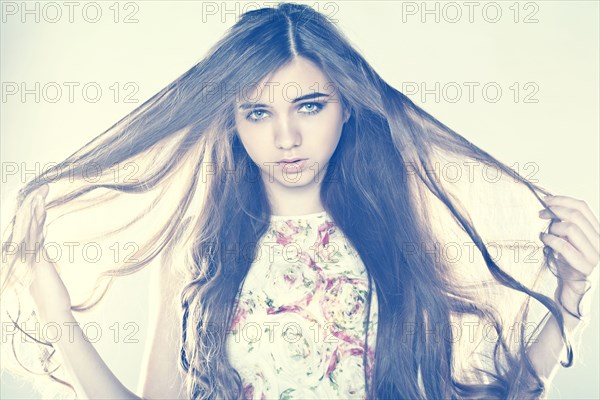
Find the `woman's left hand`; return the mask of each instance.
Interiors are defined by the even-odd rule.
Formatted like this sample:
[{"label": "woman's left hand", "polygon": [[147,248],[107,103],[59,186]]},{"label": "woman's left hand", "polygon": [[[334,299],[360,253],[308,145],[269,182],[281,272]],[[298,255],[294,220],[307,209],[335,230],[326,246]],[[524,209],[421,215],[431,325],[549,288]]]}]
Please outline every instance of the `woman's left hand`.
[{"label": "woman's left hand", "polygon": [[[544,244],[551,248],[557,254],[558,275],[559,285],[555,293],[555,298],[558,303],[561,285],[563,288],[561,298],[565,319],[576,325],[580,322],[574,315],[588,316],[594,290],[598,285],[598,266],[600,262],[600,223],[585,201],[566,196],[549,196],[544,198],[549,208],[540,211],[540,218],[551,219],[551,223],[547,234],[541,233],[540,238]],[[556,216],[552,216],[548,209]]]}]

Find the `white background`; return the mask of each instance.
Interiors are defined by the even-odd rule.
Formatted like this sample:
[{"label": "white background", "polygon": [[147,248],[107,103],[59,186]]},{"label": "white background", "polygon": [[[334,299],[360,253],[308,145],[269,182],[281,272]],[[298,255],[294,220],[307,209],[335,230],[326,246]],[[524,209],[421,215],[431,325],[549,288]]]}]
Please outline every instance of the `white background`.
[{"label": "white background", "polygon": [[[431,91],[440,82],[439,101],[431,94],[422,99],[420,92],[407,95],[442,122],[509,165],[535,163],[535,178],[550,191],[586,200],[597,216],[599,208],[599,129],[598,122],[599,64],[599,7],[597,1],[475,2],[471,23],[466,2],[349,1],[345,2],[307,2],[331,16],[386,81],[402,91],[408,82],[423,83]],[[76,2],[70,23],[69,8],[62,2],[2,2],[2,94],[1,143],[3,195],[31,176],[6,175],[8,166],[24,162],[29,166],[62,160],[191,67],[234,22],[239,13],[268,3],[161,1],[111,2]],[[130,389],[136,389],[145,330],[146,273],[125,279],[115,287],[112,302],[105,306],[114,320],[139,323],[138,344],[106,342],[97,346],[107,363]],[[599,399],[598,296],[596,292],[593,318],[583,335],[581,350],[572,369],[561,369],[550,392],[549,399]],[[1,398],[29,398],[33,395],[3,375]],[[32,95],[10,94],[15,84],[33,90],[39,81],[39,101]],[[481,88],[488,83],[503,91],[497,102],[490,101],[496,94],[491,88],[485,98]],[[97,102],[92,101],[95,91],[81,92],[87,82],[103,91]],[[465,82],[478,82],[471,102]],[[77,82],[72,102],[65,82]],[[462,96],[454,103],[456,84],[463,89]],[[124,102],[131,91],[137,103]],[[522,98],[533,89],[532,103]],[[521,97],[515,102],[515,81]],[[437,11],[423,16],[424,7]],[[23,6],[35,11],[31,14],[23,14]],[[208,16],[207,7],[218,12]],[[94,22],[98,8],[103,14]],[[63,88],[58,98],[55,86]],[[115,100],[115,87],[120,91]]]}]

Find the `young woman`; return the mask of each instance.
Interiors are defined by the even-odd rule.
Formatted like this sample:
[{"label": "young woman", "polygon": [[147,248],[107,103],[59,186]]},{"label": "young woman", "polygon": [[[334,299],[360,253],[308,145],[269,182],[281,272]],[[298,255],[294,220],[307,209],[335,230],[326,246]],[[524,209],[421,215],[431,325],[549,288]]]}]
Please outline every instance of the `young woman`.
[{"label": "young woman", "polygon": [[[41,343],[43,368],[51,377],[73,387],[78,396],[93,398],[503,398],[541,398],[557,369],[561,351],[566,343],[569,367],[574,359],[569,338],[579,329],[597,272],[599,223],[585,202],[566,196],[538,197],[549,192],[524,178],[432,117],[387,83],[370,66],[331,22],[308,6],[282,3],[276,7],[247,12],[199,63],[93,141],[21,190],[18,208],[4,243],[15,243],[18,249],[40,249],[37,254],[3,246],[8,262],[3,267],[3,295],[19,294],[33,300],[38,320],[73,327],[73,335],[52,343]],[[68,289],[44,248],[46,214],[84,198],[96,206],[121,194],[154,194],[156,199],[133,220],[155,218],[156,209],[170,210],[160,227],[135,254],[139,262],[102,273],[98,290],[84,304],[73,304]],[[116,378],[77,325],[73,311],[85,311],[99,302],[115,277],[137,272],[154,259],[160,260],[153,331],[141,393],[135,395]],[[490,254],[490,237],[506,250],[517,237],[531,243],[539,235],[531,214],[540,204],[546,211],[535,218],[548,231],[540,238],[546,249],[541,263],[521,258],[500,263]],[[467,187],[429,173],[437,162],[462,166],[484,166],[504,176],[492,182],[468,182]],[[454,262],[437,254],[436,245],[461,243],[470,240],[478,259]],[[531,297],[549,311],[529,345]],[[114,182],[114,171],[131,162],[138,167],[135,181]],[[107,175],[93,183],[83,178],[88,165],[99,166]],[[492,330],[497,337],[476,343],[462,329],[467,326],[479,334]],[[11,316],[18,327],[18,313]]]}]

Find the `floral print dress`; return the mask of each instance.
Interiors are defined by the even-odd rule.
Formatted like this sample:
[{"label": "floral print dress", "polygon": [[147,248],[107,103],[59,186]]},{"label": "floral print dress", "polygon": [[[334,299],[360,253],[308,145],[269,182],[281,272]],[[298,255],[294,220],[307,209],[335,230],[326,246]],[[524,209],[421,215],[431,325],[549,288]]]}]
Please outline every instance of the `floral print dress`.
[{"label": "floral print dress", "polygon": [[[377,292],[373,286],[366,349],[365,344],[367,317],[368,275],[358,254],[331,219],[327,211],[300,216],[272,216],[268,230],[260,241],[257,255],[236,298],[237,304],[236,314],[227,334],[227,350],[229,359],[242,378],[246,399],[334,399],[365,398],[365,371],[371,383],[377,330]],[[366,355],[366,367],[363,361]]]}]

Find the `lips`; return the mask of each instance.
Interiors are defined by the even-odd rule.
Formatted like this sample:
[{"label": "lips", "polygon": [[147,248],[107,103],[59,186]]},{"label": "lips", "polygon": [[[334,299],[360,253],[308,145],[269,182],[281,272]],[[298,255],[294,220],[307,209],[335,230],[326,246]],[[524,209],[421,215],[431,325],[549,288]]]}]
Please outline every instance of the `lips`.
[{"label": "lips", "polygon": [[278,161],[279,164],[286,163],[294,163],[294,162],[306,160],[307,159],[297,158],[292,158],[288,159],[283,159]]},{"label": "lips", "polygon": [[296,158],[292,159],[288,159],[280,160],[278,164],[284,172],[292,174],[297,173],[301,173],[306,167],[307,159]]}]

